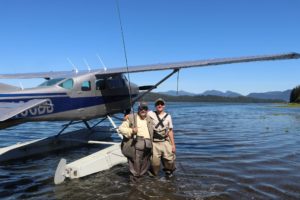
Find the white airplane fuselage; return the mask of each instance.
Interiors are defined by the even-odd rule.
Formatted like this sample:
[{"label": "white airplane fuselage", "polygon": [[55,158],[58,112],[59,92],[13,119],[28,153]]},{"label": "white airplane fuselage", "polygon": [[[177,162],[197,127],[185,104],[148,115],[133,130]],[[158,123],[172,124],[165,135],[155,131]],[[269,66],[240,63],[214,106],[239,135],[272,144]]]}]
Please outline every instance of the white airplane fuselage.
[{"label": "white airplane fuselage", "polygon": [[129,84],[131,87],[131,96],[136,97],[139,91],[137,85],[128,82],[125,76],[121,74],[109,75],[99,75],[91,73],[84,75],[58,79],[51,79],[35,88],[13,91],[0,92],[0,102],[14,103],[25,102],[35,99],[47,99],[46,103],[36,106],[18,114],[12,118],[3,122],[0,122],[0,129],[15,125],[16,124],[33,121],[64,121],[87,120],[103,117],[109,114],[121,113],[130,108]]}]

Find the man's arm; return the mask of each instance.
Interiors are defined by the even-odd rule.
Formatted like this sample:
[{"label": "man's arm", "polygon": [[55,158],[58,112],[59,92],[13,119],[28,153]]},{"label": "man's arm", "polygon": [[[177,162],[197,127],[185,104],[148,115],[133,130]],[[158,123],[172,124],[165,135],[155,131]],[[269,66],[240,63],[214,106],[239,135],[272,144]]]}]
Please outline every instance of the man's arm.
[{"label": "man's arm", "polygon": [[172,152],[175,153],[176,151],[176,147],[174,138],[173,125],[172,119],[171,115],[168,116],[169,120],[168,118],[169,131],[168,136],[169,136],[172,147]]},{"label": "man's arm", "polygon": [[174,134],[173,129],[169,129],[169,131],[168,136],[169,136],[172,147],[172,152],[175,153],[176,151],[176,147],[174,139]]},{"label": "man's arm", "polygon": [[133,137],[132,136],[134,133],[133,129],[129,127],[129,120],[125,120],[125,122],[124,120],[120,126],[119,125],[119,130],[121,134],[125,136],[127,138]]}]

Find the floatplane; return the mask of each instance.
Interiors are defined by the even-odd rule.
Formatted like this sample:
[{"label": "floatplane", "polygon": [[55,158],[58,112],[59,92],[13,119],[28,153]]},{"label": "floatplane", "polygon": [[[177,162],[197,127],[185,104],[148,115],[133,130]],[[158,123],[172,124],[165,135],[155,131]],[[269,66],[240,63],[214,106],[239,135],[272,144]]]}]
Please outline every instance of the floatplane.
[{"label": "floatplane", "polygon": [[[282,54],[214,59],[138,66],[118,68],[80,71],[76,70],[55,72],[37,73],[0,74],[0,79],[20,79],[43,78],[45,82],[34,88],[25,89],[5,84],[0,84],[0,130],[27,122],[48,121],[69,121],[56,135],[46,138],[16,144],[6,147],[0,149],[0,162],[18,159],[35,155],[72,147],[76,147],[85,144],[105,144],[110,146],[97,152],[67,164],[65,159],[61,159],[56,170],[54,181],[57,184],[61,183],[67,178],[78,178],[108,169],[115,165],[127,162],[127,159],[122,155],[119,142],[108,142],[104,139],[110,136],[112,132],[116,132],[122,138],[118,131],[117,127],[111,117],[119,113],[124,113],[129,111],[134,103],[138,101],[145,95],[183,68],[213,66],[227,64],[261,61],[267,61],[289,59],[296,59],[300,58],[300,54],[296,53]],[[171,70],[170,73],[154,85],[143,86],[139,86],[127,80],[124,74],[159,70]],[[63,133],[69,126],[82,122],[86,128],[74,131]],[[108,118],[112,126],[100,126],[100,123]],[[91,122],[94,118],[100,120],[92,126]]]}]

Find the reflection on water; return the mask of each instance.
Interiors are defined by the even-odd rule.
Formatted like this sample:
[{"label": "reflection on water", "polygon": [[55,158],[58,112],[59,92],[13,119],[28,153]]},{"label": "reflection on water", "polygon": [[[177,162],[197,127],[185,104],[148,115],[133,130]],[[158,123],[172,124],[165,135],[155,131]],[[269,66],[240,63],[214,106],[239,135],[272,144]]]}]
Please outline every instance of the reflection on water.
[{"label": "reflection on water", "polygon": [[[176,175],[170,179],[166,179],[162,174],[157,178],[144,177],[138,184],[130,184],[129,179],[129,173],[126,165],[119,165],[110,170],[102,172],[83,178],[66,182],[62,185],[54,186],[53,181],[54,171],[61,157],[67,158],[68,162],[98,150],[97,146],[87,147],[68,151],[55,153],[45,157],[37,158],[0,165],[0,197],[10,199],[300,199],[300,108],[280,108],[272,104],[245,104],[179,103],[168,104],[168,111],[172,114],[175,127],[175,132],[177,147],[177,168]],[[27,124],[1,131],[0,145],[4,146],[21,141],[34,139],[53,134],[58,131],[60,123],[44,123]]]}]

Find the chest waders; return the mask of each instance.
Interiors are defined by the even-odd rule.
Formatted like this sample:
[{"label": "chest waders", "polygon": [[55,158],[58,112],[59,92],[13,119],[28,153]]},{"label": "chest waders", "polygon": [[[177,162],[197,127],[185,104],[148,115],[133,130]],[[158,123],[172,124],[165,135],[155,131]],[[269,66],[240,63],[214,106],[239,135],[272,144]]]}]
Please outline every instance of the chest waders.
[{"label": "chest waders", "polygon": [[[163,123],[168,116],[168,113],[165,114],[163,118],[160,118],[158,114],[159,113],[155,111],[156,116],[158,120],[158,123],[155,125],[154,129],[153,138],[154,142],[159,141],[165,141],[168,136],[167,133],[167,127],[165,127]],[[155,129],[158,129],[161,125],[162,130],[158,131]]]},{"label": "chest waders", "polygon": [[[135,155],[133,159],[128,159],[129,169],[131,173],[131,179],[134,180],[139,177],[145,174],[148,170],[150,166],[150,159],[152,151],[152,129],[152,122],[149,117],[146,117],[146,125],[148,129],[150,138],[145,138],[142,136],[137,136],[132,140],[136,141],[134,143]],[[137,127],[137,114],[133,114],[135,115],[130,115],[128,119],[129,121],[129,126],[130,128]]]},{"label": "chest waders", "polygon": [[[168,126],[165,126],[163,122],[165,121],[168,116],[168,113],[165,114],[163,118],[160,118],[157,112],[155,112],[158,122],[154,127],[154,131],[153,140],[154,141],[153,146],[153,153],[151,163],[152,163],[151,170],[152,174],[156,177],[159,173],[161,162],[163,163],[163,169],[165,172],[166,176],[170,177],[175,169],[175,155],[172,151],[172,146],[169,140],[167,140],[168,136]],[[162,129],[158,131],[159,127],[160,128]]]}]

